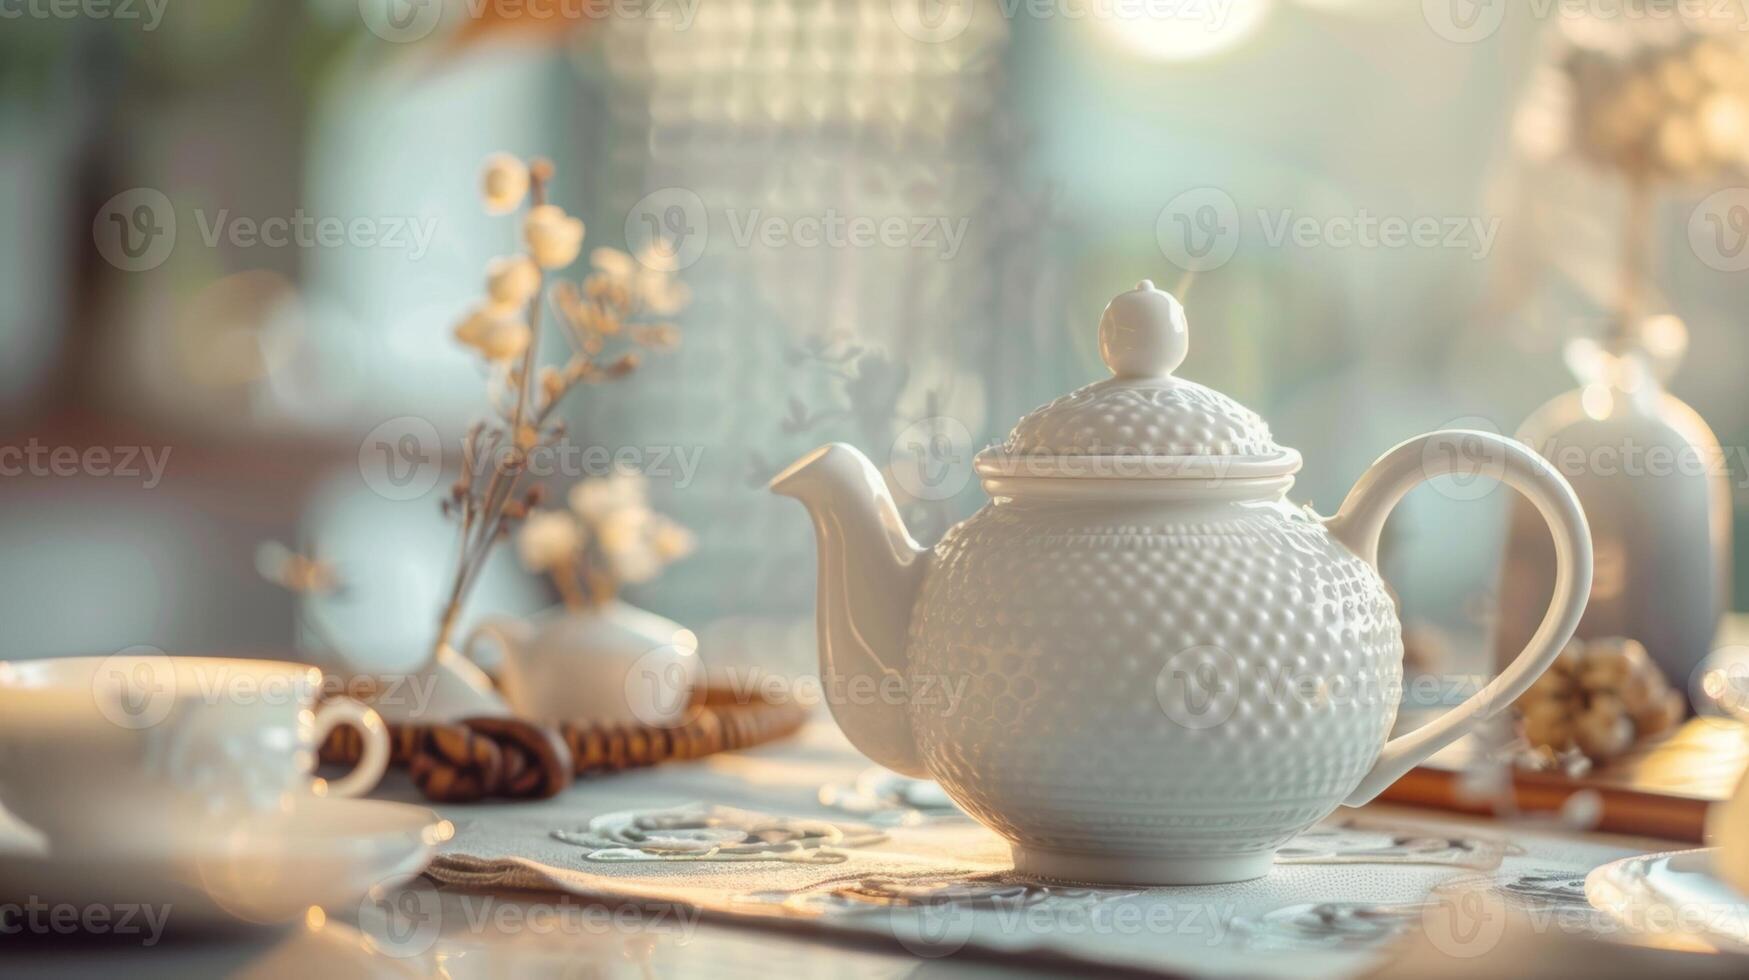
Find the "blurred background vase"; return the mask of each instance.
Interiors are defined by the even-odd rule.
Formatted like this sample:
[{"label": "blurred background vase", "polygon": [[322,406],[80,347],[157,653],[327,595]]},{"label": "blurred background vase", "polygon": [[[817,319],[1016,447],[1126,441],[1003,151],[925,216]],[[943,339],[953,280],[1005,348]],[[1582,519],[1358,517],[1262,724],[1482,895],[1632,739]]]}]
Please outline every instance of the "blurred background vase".
[{"label": "blurred background vase", "polygon": [[[1569,342],[1565,357],[1580,386],[1553,399],[1529,416],[1517,437],[1549,459],[1574,486],[1591,524],[1596,566],[1590,603],[1576,635],[1582,639],[1622,635],[1640,641],[1669,678],[1681,684],[1707,655],[1730,594],[1731,503],[1725,456],[1715,435],[1696,411],[1663,388],[1686,347],[1686,331],[1674,316],[1658,316],[1643,321],[1637,331],[1601,342],[1583,338]],[[1533,508],[1514,504],[1501,584],[1496,652],[1502,663],[1522,650],[1538,623],[1553,581],[1553,545]]]}]

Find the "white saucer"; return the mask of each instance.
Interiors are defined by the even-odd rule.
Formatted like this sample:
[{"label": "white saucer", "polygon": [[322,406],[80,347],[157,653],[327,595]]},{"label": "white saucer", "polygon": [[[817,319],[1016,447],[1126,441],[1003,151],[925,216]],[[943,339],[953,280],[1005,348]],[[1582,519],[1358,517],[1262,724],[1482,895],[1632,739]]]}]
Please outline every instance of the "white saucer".
[{"label": "white saucer", "polygon": [[1587,876],[1584,889],[1589,903],[1615,920],[1628,936],[1664,947],[1712,952],[1749,953],[1749,897],[1740,894],[1713,873],[1712,862],[1716,847],[1635,856],[1598,867]]},{"label": "white saucer", "polygon": [[428,809],[407,804],[365,799],[334,799],[310,796],[217,832],[190,831],[177,838],[141,833],[83,853],[46,855],[23,850],[0,854],[0,904],[68,905],[80,908],[148,909],[172,931],[205,930],[230,926],[278,924],[306,918],[313,907],[346,909],[378,886],[393,887],[425,869],[438,844],[453,835],[453,826]]}]

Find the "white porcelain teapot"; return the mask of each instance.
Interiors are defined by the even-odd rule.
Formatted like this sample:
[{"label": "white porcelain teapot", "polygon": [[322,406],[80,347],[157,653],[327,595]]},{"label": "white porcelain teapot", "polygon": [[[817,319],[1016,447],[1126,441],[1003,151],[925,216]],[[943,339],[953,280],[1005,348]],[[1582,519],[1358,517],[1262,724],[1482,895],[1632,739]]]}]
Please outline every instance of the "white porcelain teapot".
[{"label": "white porcelain teapot", "polygon": [[[973,465],[992,501],[926,550],[912,540],[875,465],[846,444],[827,445],[791,465],[770,486],[809,508],[819,543],[818,623],[822,670],[835,718],[857,748],[891,770],[937,781],[960,807],[1011,842],[1017,871],[1079,881],[1161,884],[1235,881],[1267,874],[1277,848],[1342,804],[1364,804],[1417,763],[1515,700],[1547,667],[1575,629],[1591,586],[1592,550],[1584,515],[1569,486],[1549,464],[1520,444],[1489,433],[1441,430],[1404,442],[1374,462],[1331,519],[1284,500],[1302,459],[1275,443],[1263,419],[1223,394],[1172,375],[1189,350],[1186,321],[1177,299],[1145,282],[1110,302],[1099,325],[1100,352],[1115,377],[1082,388],[1023,417],[1003,444],[978,453]],[[1551,527],[1558,555],[1552,605],[1524,652],[1479,693],[1426,726],[1387,742],[1400,699],[1402,642],[1394,605],[1375,567],[1378,536],[1392,507],[1420,481],[1447,474],[1496,477],[1527,496]]]}]

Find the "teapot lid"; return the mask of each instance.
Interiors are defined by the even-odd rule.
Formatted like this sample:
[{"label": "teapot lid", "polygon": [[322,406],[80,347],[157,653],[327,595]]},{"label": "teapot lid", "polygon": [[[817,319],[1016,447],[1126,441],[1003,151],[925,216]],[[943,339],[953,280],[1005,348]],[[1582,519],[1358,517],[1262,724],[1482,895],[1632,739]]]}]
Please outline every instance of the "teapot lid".
[{"label": "teapot lid", "polygon": [[1271,478],[1292,475],[1301,465],[1299,452],[1276,444],[1264,419],[1228,396],[1172,374],[1188,354],[1188,329],[1183,307],[1176,298],[1146,280],[1110,301],[1099,322],[1099,348],[1112,377],[1086,386],[1032,411],[1019,421],[1003,444],[980,452],[974,462],[981,475],[997,477],[1082,477],[1112,479],[1231,478]]}]

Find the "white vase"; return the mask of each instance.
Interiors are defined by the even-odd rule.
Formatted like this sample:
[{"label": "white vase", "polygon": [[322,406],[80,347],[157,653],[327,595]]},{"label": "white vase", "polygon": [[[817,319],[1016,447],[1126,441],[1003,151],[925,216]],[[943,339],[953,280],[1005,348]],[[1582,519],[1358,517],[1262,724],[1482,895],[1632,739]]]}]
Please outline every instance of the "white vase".
[{"label": "white vase", "polygon": [[702,673],[695,634],[670,620],[615,599],[582,611],[557,608],[530,619],[495,618],[478,625],[462,647],[470,658],[479,656],[487,645],[497,648],[499,688],[516,716],[551,723],[567,721],[669,727],[683,722]]},{"label": "white vase", "polygon": [[[1580,639],[1621,635],[1641,642],[1669,679],[1680,689],[1710,650],[1729,594],[1731,519],[1729,483],[1719,442],[1695,410],[1665,391],[1649,354],[1632,342],[1618,342],[1616,351],[1582,339],[1570,345],[1567,358],[1582,386],[1553,399],[1527,418],[1517,438],[1542,454],[1568,479],[1590,522],[1596,567],[1589,602],[1576,634]],[[1536,627],[1547,600],[1554,553],[1537,512],[1520,502],[1514,507],[1502,574],[1496,647],[1502,662],[1522,648]],[[1671,357],[1660,366],[1666,372],[1675,368]]]}]

